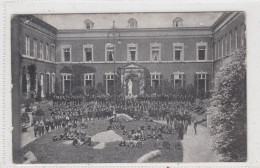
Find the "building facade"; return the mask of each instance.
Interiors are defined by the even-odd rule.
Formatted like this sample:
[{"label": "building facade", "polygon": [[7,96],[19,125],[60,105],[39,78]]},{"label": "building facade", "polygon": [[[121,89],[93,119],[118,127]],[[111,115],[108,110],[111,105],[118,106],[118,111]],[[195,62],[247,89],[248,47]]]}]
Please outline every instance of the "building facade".
[{"label": "building facade", "polygon": [[[41,97],[45,97],[51,93],[58,93],[60,94],[71,93],[76,86],[75,84],[80,82],[82,86],[88,87],[103,88],[106,94],[112,94],[117,86],[117,78],[126,95],[129,80],[133,81],[133,94],[138,95],[143,94],[147,91],[143,89],[149,85],[152,91],[160,90],[165,91],[166,86],[171,85],[171,89],[185,88],[192,85],[197,90],[208,92],[210,88],[210,81],[214,73],[219,67],[223,58],[238,48],[245,47],[246,42],[245,37],[245,17],[244,13],[238,12],[224,12],[213,25],[209,26],[188,27],[183,25],[184,20],[180,17],[173,18],[171,28],[138,28],[138,22],[133,18],[129,18],[126,22],[127,28],[116,28],[115,23],[111,21],[111,29],[94,29],[95,21],[87,18],[81,22],[85,24],[85,29],[57,29],[38,18],[32,15],[20,15],[15,17],[12,21],[12,48],[13,72],[16,67],[17,59],[20,60],[19,66],[19,93],[30,95],[30,91],[41,92]],[[85,67],[83,74],[76,78],[73,70],[78,66]]]}]

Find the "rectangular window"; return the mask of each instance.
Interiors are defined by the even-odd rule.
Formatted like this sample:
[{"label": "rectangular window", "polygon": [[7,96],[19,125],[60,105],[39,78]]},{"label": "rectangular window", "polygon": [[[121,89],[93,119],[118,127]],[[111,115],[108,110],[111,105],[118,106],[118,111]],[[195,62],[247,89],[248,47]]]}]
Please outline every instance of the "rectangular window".
[{"label": "rectangular window", "polygon": [[217,55],[217,59],[221,58],[220,57],[220,41],[218,40]]},{"label": "rectangular window", "polygon": [[235,49],[239,48],[238,47],[238,31],[236,27],[235,32]]},{"label": "rectangular window", "polygon": [[224,55],[224,41],[222,37],[221,42],[221,57],[225,56]]},{"label": "rectangular window", "polygon": [[110,73],[109,73],[107,74],[106,75],[106,94],[113,94],[114,90],[114,74]]},{"label": "rectangular window", "polygon": [[55,93],[55,74],[53,72],[52,77],[52,81],[51,79],[52,83],[52,93]]},{"label": "rectangular window", "polygon": [[184,43],[174,43],[173,46],[173,55],[174,59],[172,60],[177,61],[183,61],[184,59],[184,53],[183,49],[184,47]]},{"label": "rectangular window", "polygon": [[34,58],[37,58],[37,39],[34,39],[33,44],[33,48]]},{"label": "rectangular window", "polygon": [[229,35],[229,53],[233,52],[232,51],[232,32],[230,32]]},{"label": "rectangular window", "polygon": [[159,88],[160,85],[161,75],[160,73],[151,73],[151,85],[154,91]]},{"label": "rectangular window", "polygon": [[226,34],[225,39],[225,57],[228,53],[228,50],[227,52],[228,48],[228,36]]},{"label": "rectangular window", "polygon": [[55,49],[56,51],[55,46],[53,43],[51,46],[51,61],[55,62]]},{"label": "rectangular window", "polygon": [[159,43],[152,43],[154,44],[150,44],[150,60],[153,61],[161,61],[161,44]]},{"label": "rectangular window", "polygon": [[43,42],[41,40],[40,45],[40,59],[43,59]]},{"label": "rectangular window", "polygon": [[84,86],[91,87],[92,87],[94,83],[93,82],[94,77],[93,79],[94,74],[92,73],[88,73],[84,75]]},{"label": "rectangular window", "polygon": [[30,37],[28,36],[26,36],[25,41],[25,45],[26,49],[25,52],[26,56],[30,56]]},{"label": "rectangular window", "polygon": [[111,62],[114,61],[115,46],[112,44],[106,44],[106,56],[105,54],[106,60],[107,62]]},{"label": "rectangular window", "polygon": [[207,76],[208,76],[206,72],[199,72],[197,73],[196,74],[197,82],[196,86],[197,84],[197,91],[201,92],[201,91],[205,93],[208,89],[209,88],[208,84],[209,85],[208,79],[209,80]]},{"label": "rectangular window", "polygon": [[63,94],[67,94],[71,92],[72,80],[72,74],[66,73],[61,73],[61,77],[62,81],[61,83],[62,91]]},{"label": "rectangular window", "polygon": [[241,27],[241,47],[244,47],[245,46],[244,42],[245,44],[245,25],[242,24]]},{"label": "rectangular window", "polygon": [[83,45],[83,61],[86,62],[92,62],[93,60],[93,44],[86,44],[88,45]]},{"label": "rectangular window", "polygon": [[207,60],[207,43],[205,42],[201,42],[196,44],[197,46],[197,60]]},{"label": "rectangular window", "polygon": [[45,52],[46,56],[46,60],[50,60],[50,57],[49,52],[50,48],[48,43],[46,43],[46,54]]},{"label": "rectangular window", "polygon": [[217,57],[217,43],[215,41],[214,46],[214,58],[216,61]]},{"label": "rectangular window", "polygon": [[71,50],[68,46],[68,48],[63,48],[63,61],[66,62],[71,62]]},{"label": "rectangular window", "polygon": [[179,89],[183,87],[184,85],[184,73],[182,72],[176,72],[178,73],[173,73],[173,76],[172,81],[173,79],[172,83],[174,87],[174,89]]},{"label": "rectangular window", "polygon": [[134,62],[134,61],[138,61],[138,45],[136,44],[127,44],[127,61]]}]

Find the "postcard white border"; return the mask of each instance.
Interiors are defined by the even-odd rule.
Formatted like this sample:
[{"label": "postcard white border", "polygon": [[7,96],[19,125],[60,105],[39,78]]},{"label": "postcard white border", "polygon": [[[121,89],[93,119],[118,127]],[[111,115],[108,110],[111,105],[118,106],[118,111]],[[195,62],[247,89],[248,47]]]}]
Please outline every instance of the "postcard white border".
[{"label": "postcard white border", "polygon": [[186,167],[260,167],[260,130],[260,108],[259,94],[260,88],[260,41],[260,5],[259,1],[241,0],[231,0],[227,1],[221,0],[186,0],[182,1],[178,0],[173,1],[159,0],[146,0],[138,1],[122,0],[82,1],[75,1],[69,0],[65,1],[37,0],[26,0],[22,1],[18,0],[12,0],[8,1],[4,1],[0,3],[1,11],[1,17],[0,21],[1,29],[1,43],[0,47],[2,55],[0,64],[2,72],[0,72],[2,100],[0,104],[2,110],[0,124],[0,164],[13,167],[17,165],[12,164],[12,122],[11,117],[12,113],[11,108],[11,55],[10,41],[11,37],[10,30],[10,19],[12,14],[42,14],[65,13],[100,13],[141,12],[185,12],[218,11],[246,11],[247,41],[247,63],[248,67],[247,71],[248,99],[248,161],[244,163],[188,163],[173,163],[127,164],[67,164],[63,165],[61,164],[55,165],[51,164],[37,165],[30,165],[33,167],[44,166],[48,167],[53,166],[75,166],[79,167],[83,166],[116,167],[120,167],[124,166],[129,167],[171,167],[175,166]]}]

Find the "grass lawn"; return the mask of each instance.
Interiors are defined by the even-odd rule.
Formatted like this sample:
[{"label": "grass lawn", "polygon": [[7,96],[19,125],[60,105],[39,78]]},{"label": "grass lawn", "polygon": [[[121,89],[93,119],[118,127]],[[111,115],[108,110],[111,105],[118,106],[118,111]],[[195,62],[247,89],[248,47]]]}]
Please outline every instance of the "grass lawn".
[{"label": "grass lawn", "polygon": [[[27,145],[21,149],[21,155],[22,156],[28,151],[32,151],[38,159],[38,163],[135,163],[140,157],[149,152],[158,149],[154,147],[155,139],[149,139],[145,141],[142,148],[130,147],[119,147],[119,142],[115,142],[107,143],[104,149],[93,149],[93,146],[89,146],[85,145],[74,146],[70,144],[64,144],[63,141],[59,141],[53,142],[51,138],[55,135],[59,135],[62,131],[62,128],[53,132],[48,133],[32,142]],[[171,145],[171,149],[160,149],[162,155],[150,161],[153,162],[182,162],[183,154],[183,150],[177,150],[173,148],[174,144],[178,142],[177,135],[171,135],[163,134],[164,139],[167,139]],[[97,121],[92,121],[88,122],[87,136],[88,135],[92,136],[103,131],[107,131],[107,127],[109,123],[108,120],[99,120]],[[146,125],[148,123],[144,121],[130,121],[125,123],[127,130],[129,130],[133,128],[136,129],[142,125]],[[123,131],[118,129],[114,131],[119,135],[123,137],[123,139],[127,139],[126,135],[123,135]],[[161,125],[157,123],[149,122],[150,125]],[[23,159],[22,157],[21,157],[21,163]],[[97,143],[93,144],[96,145]]]}]

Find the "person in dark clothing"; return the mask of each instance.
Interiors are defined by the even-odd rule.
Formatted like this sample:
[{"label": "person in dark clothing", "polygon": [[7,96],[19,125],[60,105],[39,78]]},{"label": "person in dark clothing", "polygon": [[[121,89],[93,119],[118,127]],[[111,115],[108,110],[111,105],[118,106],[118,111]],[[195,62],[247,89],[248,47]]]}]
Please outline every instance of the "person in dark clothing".
[{"label": "person in dark clothing", "polygon": [[197,135],[197,129],[196,131],[197,127],[197,123],[198,125],[197,121],[194,121],[194,127],[195,135]]},{"label": "person in dark clothing", "polygon": [[178,138],[179,140],[183,140],[184,128],[184,126],[182,122],[180,122],[179,125]]}]

